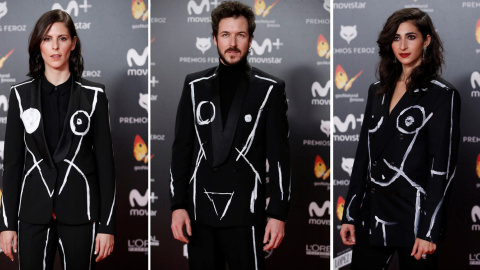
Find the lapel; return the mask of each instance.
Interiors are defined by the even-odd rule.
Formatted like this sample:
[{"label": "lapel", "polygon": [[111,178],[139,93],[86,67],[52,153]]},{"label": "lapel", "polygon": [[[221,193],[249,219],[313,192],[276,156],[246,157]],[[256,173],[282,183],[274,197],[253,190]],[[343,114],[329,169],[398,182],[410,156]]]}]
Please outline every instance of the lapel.
[{"label": "lapel", "polygon": [[36,82],[32,84],[31,89],[31,107],[39,110],[41,116],[39,125],[37,130],[34,132],[32,134],[36,147],[40,153],[40,154],[46,161],[49,166],[53,167],[54,165],[52,158],[49,152],[45,136],[44,128],[43,113],[41,103],[41,90],[42,80],[40,77]]},{"label": "lapel", "polygon": [[73,134],[70,127],[70,120],[74,112],[78,110],[80,104],[81,94],[81,86],[77,83],[73,77],[72,83],[69,102],[61,136],[54,152],[53,159],[54,162],[57,163],[61,162],[67,155],[70,149],[72,141]]},{"label": "lapel", "polygon": [[[406,92],[395,106],[389,116],[389,110],[392,94],[385,95],[385,101],[383,105],[378,106],[374,114],[376,119],[380,119],[383,115],[384,119],[384,123],[378,130],[374,140],[371,140],[371,159],[372,161],[376,160],[390,140],[393,135],[397,130],[397,119],[401,112],[406,108],[412,106],[416,104],[420,95],[418,94],[410,94]],[[381,102],[381,98],[378,98],[376,102]]]},{"label": "lapel", "polygon": [[244,74],[244,78],[240,79],[228,115],[224,128],[222,122],[222,116],[220,102],[220,95],[219,76],[215,76],[212,82],[212,102],[217,110],[216,115],[216,121],[213,121],[211,127],[213,151],[213,167],[219,166],[221,164],[226,160],[229,155],[238,124],[238,120],[241,113],[245,98],[252,80],[251,71],[251,67],[249,66]]}]

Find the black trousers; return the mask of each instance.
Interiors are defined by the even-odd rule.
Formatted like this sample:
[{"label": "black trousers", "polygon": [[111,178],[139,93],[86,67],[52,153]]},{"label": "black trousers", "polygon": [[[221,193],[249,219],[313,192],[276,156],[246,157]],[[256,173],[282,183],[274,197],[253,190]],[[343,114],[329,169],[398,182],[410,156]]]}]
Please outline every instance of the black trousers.
[{"label": "black trousers", "polygon": [[18,251],[20,270],[41,269],[53,269],[56,251],[59,250],[62,269],[79,269],[83,270],[94,269],[95,263],[95,257],[93,256],[96,233],[96,223],[92,223],[79,225],[71,225],[63,224],[52,219],[50,223],[45,225],[32,224],[19,221],[18,242]]},{"label": "black trousers", "polygon": [[435,251],[432,255],[427,255],[427,259],[416,260],[411,254],[413,247],[401,247],[379,246],[369,245],[367,232],[362,228],[357,228],[360,226],[355,226],[356,243],[353,247],[351,270],[363,270],[388,269],[393,257],[394,253],[397,252],[400,270],[430,270],[437,269],[437,265],[438,251]]},{"label": "black trousers", "polygon": [[230,270],[265,270],[265,261],[263,249],[263,240],[265,229],[265,224],[255,226],[243,227],[216,228],[195,222],[192,222],[192,235],[189,239],[188,250],[188,254],[190,270],[225,270],[227,263]]}]

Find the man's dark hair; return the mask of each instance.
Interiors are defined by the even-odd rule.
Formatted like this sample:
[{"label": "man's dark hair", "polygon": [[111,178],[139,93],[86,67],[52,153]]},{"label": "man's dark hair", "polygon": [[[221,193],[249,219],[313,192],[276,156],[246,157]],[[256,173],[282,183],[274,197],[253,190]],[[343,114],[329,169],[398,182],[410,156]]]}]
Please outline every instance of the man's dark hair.
[{"label": "man's dark hair", "polygon": [[255,16],[251,8],[247,5],[238,1],[225,1],[219,5],[212,11],[211,16],[212,35],[215,37],[217,36],[219,27],[219,23],[221,19],[233,17],[236,18],[240,16],[244,16],[247,19],[248,25],[249,38],[253,38],[253,34],[255,30],[256,26],[255,20]]},{"label": "man's dark hair", "polygon": [[44,13],[37,21],[29,39],[29,45],[28,49],[29,53],[29,73],[26,75],[35,78],[44,74],[45,68],[45,64],[41,55],[40,46],[43,40],[44,35],[48,32],[53,24],[57,22],[64,23],[69,32],[70,36],[73,42],[74,37],[77,37],[75,48],[70,54],[69,61],[69,69],[77,78],[81,77],[84,68],[83,63],[83,58],[81,52],[81,43],[76,31],[74,23],[68,13],[61,10],[51,10],[51,11]]}]

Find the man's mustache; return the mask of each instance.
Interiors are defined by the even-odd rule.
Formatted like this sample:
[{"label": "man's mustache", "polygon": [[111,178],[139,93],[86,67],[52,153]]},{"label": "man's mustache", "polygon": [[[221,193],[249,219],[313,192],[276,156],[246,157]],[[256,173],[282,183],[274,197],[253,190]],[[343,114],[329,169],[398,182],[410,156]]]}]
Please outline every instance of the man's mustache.
[{"label": "man's mustache", "polygon": [[232,52],[236,52],[241,53],[241,51],[237,48],[230,48],[226,50],[225,53]]}]

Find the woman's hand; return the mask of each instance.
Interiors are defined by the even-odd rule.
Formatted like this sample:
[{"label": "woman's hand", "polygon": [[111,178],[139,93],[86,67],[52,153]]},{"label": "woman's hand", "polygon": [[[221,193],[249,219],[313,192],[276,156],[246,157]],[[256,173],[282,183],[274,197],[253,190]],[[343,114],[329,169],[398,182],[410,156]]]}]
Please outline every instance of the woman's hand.
[{"label": "woman's hand", "polygon": [[355,234],[355,230],[354,225],[350,224],[343,224],[341,228],[340,235],[344,244],[347,245],[355,245],[356,241]]},{"label": "woman's hand", "polygon": [[0,246],[1,250],[5,253],[5,255],[11,259],[11,261],[14,261],[13,253],[12,252],[12,248],[14,253],[17,253],[17,235],[16,231],[2,231],[0,234]]},{"label": "woman's hand", "polygon": [[436,244],[419,238],[416,238],[412,251],[411,256],[414,256],[417,260],[421,259],[423,254],[433,254],[436,249]]},{"label": "woman's hand", "polygon": [[100,260],[104,259],[108,256],[113,252],[114,242],[114,236],[110,234],[97,233],[95,248],[95,253],[93,254],[97,255],[96,262],[99,262]]}]

